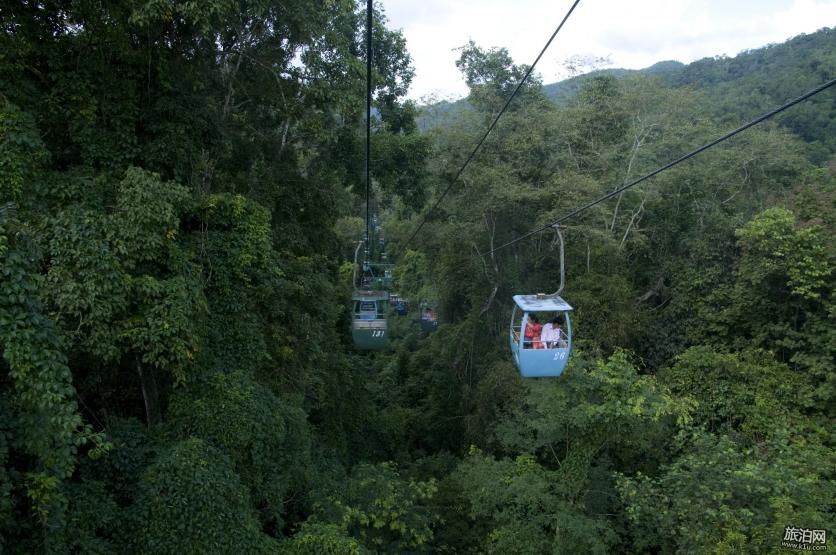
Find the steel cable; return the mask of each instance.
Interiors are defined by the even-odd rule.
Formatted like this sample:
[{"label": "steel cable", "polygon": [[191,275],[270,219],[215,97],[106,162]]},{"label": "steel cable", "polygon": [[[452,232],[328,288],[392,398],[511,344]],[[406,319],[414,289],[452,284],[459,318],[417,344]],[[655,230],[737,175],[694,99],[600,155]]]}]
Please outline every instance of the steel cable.
[{"label": "steel cable", "polygon": [[455,176],[447,187],[421,220],[419,224],[404,244],[402,251],[406,250],[414,238],[422,228],[434,211],[443,200],[458,180],[507,109],[511,102],[528,78],[550,45],[564,25],[580,1],[581,0],[575,0],[570,8],[537,57],[518,84],[496,117],[476,145]]}]

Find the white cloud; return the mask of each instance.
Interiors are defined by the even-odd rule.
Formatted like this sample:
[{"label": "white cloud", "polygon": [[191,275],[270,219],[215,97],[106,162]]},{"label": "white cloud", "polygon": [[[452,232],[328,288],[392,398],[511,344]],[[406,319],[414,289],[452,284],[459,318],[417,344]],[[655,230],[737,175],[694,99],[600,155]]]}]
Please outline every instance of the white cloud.
[{"label": "white cloud", "polygon": [[[645,0],[638,2],[619,0],[582,0],[538,66],[545,82],[552,82],[566,76],[560,62],[576,54],[609,56],[614,67],[644,68],[658,61],[675,59],[686,63],[707,56],[734,55],[743,50],[783,41],[793,36],[836,24],[836,0]],[[417,72],[409,97],[417,99],[436,90],[442,97],[463,96],[468,91],[454,64],[459,54],[453,50],[472,39],[482,47],[505,46],[517,63],[531,63],[570,6],[572,0],[518,0],[512,3],[500,0],[383,0],[390,27],[403,29]]]}]

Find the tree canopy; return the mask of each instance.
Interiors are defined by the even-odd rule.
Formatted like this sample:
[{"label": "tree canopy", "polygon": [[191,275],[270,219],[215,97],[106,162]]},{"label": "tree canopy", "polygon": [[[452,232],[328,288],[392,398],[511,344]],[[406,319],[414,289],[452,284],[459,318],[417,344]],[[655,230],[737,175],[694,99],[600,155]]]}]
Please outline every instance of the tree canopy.
[{"label": "tree canopy", "polygon": [[[831,29],[731,57],[662,65],[649,72],[594,72],[562,84],[559,97],[534,74],[436,211],[428,213],[527,70],[504,49],[465,44],[456,65],[471,92],[463,105],[418,106],[405,98],[414,73],[405,39],[375,6],[370,204],[364,204],[365,12],[354,0],[208,2],[6,2],[0,11],[0,549],[9,553],[740,553],[779,553],[791,527],[834,532],[836,379],[836,111],[832,90],[566,222],[566,298],[573,306],[573,356],[561,378],[523,381],[506,351],[513,294],[555,290],[560,280],[560,251],[552,231],[491,251],[644,174],[811,87],[836,71]],[[353,350],[350,331],[353,258],[368,212],[380,218],[397,293],[412,304],[408,316],[389,315],[392,344],[380,354]],[[420,330],[417,313],[420,302],[431,304],[441,323],[433,334]],[[422,232],[406,243],[424,217]]]}]

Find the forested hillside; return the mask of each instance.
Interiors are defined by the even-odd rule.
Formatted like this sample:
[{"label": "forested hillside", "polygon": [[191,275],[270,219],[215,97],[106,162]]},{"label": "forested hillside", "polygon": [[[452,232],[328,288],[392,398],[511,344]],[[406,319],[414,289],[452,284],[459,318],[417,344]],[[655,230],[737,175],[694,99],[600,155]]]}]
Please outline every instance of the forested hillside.
[{"label": "forested hillside", "polygon": [[[466,46],[457,65],[470,89],[468,109],[419,133],[420,108],[404,99],[414,72],[403,35],[389,29],[381,6],[374,26],[371,208],[379,217],[394,268],[394,291],[413,302],[408,316],[390,315],[390,348],[376,354],[354,350],[350,333],[353,256],[364,227],[365,11],[352,1],[178,2],[78,2],[11,2],[0,10],[0,553],[332,553],[782,553],[788,527],[827,531],[827,548],[836,529],[836,371],[836,91],[832,89],[562,224],[566,244],[566,299],[574,306],[572,358],[560,378],[522,380],[507,350],[512,294],[555,291],[560,280],[560,252],[553,231],[480,256],[676,158],[836,75],[832,28],[730,59],[707,60],[657,75],[590,75],[568,103],[554,103],[537,79],[528,82],[440,207],[427,216],[525,71],[503,50]],[[430,301],[441,317],[437,332],[423,333],[416,322],[418,300]]]},{"label": "forested hillside", "polygon": [[[836,28],[824,28],[816,33],[801,35],[781,44],[772,44],[761,48],[745,51],[733,57],[720,56],[702,59],[686,65],[673,61],[663,61],[641,70],[629,70],[618,68],[599,69],[558,82],[544,85],[544,94],[562,106],[569,106],[577,99],[579,92],[594,78],[611,76],[621,80],[654,76],[663,87],[692,89],[703,93],[707,99],[706,107],[712,116],[722,118],[726,115],[752,118],[797,95],[803,87],[810,88],[827,79],[836,61],[836,49],[832,46],[836,40]],[[800,136],[808,143],[811,155],[816,163],[823,163],[835,149],[836,125],[831,98],[817,98],[776,120]],[[468,108],[467,99],[455,102],[440,102],[427,108],[419,119],[419,126],[425,128],[444,123]]]}]

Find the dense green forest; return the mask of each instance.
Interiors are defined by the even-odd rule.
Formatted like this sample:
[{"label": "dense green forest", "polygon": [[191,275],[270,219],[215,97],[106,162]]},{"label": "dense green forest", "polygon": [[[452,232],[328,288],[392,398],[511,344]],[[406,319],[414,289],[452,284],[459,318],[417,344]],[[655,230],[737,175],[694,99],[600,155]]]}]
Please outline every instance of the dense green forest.
[{"label": "dense green forest", "polygon": [[553,233],[544,233],[485,257],[479,255],[618,187],[836,75],[833,28],[770,47],[655,72],[587,75],[558,103],[536,78],[527,83],[455,187],[409,246],[406,240],[450,181],[526,69],[502,50],[466,45],[457,64],[470,90],[468,108],[420,129],[416,122],[436,110],[404,100],[413,72],[405,38],[388,27],[382,6],[375,15],[373,64],[372,205],[382,224],[401,296],[434,302],[442,321],[434,334],[421,333],[414,314],[390,317],[393,342],[387,351],[365,354],[352,348],[350,325],[353,254],[364,227],[365,12],[353,0],[1,2],[0,13],[0,553],[264,553],[291,554],[408,553],[781,553],[787,527],[827,530],[829,549],[836,529],[836,295],[836,92],[831,90],[565,223],[567,299],[575,307],[573,359],[559,379],[522,380],[508,354],[511,295],[557,289],[560,252]]}]

